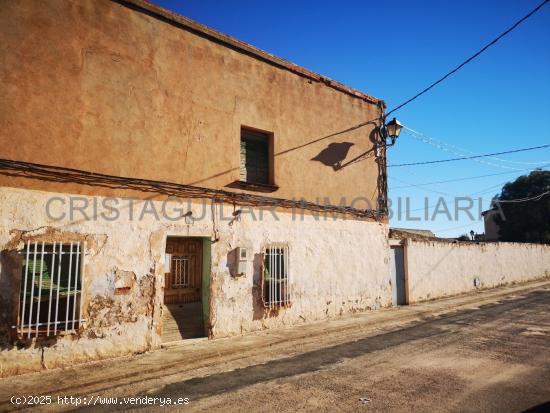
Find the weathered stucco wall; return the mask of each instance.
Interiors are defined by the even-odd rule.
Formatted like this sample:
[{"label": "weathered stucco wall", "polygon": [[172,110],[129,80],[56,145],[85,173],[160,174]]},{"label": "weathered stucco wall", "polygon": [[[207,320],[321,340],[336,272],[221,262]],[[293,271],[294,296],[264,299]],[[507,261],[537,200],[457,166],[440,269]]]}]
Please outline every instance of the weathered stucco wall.
[{"label": "weathered stucco wall", "polygon": [[[104,0],[5,1],[0,11],[0,158],[79,169],[116,176],[150,179],[227,190],[239,177],[241,127],[249,127],[272,133],[273,139],[275,192],[260,195],[377,210],[379,195],[384,192],[383,165],[384,149],[375,157],[376,125],[383,109],[383,102],[346,88],[233,40],[228,42],[195,24],[182,25],[170,17],[155,15],[154,7],[138,0],[123,2]],[[278,209],[274,214],[244,208],[241,221],[229,221],[236,206],[195,202],[189,206],[199,218],[191,225],[161,217],[163,196],[151,192],[127,190],[118,185],[90,185],[50,176],[14,177],[8,167],[0,175],[0,375],[7,375],[152,349],[160,344],[164,277],[163,258],[167,236],[195,236],[210,240],[209,335],[216,337],[309,321],[391,304],[388,270],[387,223],[350,218],[316,218],[316,213]],[[28,241],[81,241],[86,243],[83,294],[85,325],[76,335],[34,340],[12,339],[18,308],[20,274],[14,268],[15,253]],[[269,241],[288,244],[294,301],[291,307],[267,313],[261,302],[260,252]],[[229,271],[231,251],[244,245],[254,253],[246,276],[232,279]],[[101,205],[107,195],[114,196],[121,207],[118,219],[103,219]],[[88,202],[87,219],[81,214],[69,215],[69,194],[86,194],[77,203]],[[120,273],[133,282],[126,294],[115,294],[115,283]],[[50,212],[59,219],[46,216],[46,203],[53,197],[59,197]],[[136,197],[131,218],[124,197]],[[94,212],[92,194],[100,208]]]},{"label": "weathered stucco wall", "polygon": [[[327,196],[337,206],[344,196],[348,206],[354,197],[366,197],[375,209],[378,196],[378,169],[373,152],[374,122],[357,129],[351,128],[359,124],[380,119],[381,106],[335,89],[326,84],[265,62],[256,56],[208,39],[200,34],[111,0],[22,0],[3,3],[0,12],[0,158],[67,167],[118,176],[137,177],[214,188],[224,188],[238,179],[240,130],[243,125],[273,133],[275,182],[281,189],[267,195],[287,199],[297,198],[322,203]],[[61,188],[57,182],[34,182],[1,175],[0,184],[61,192],[90,193],[90,187],[75,185]],[[335,170],[363,153],[363,160]],[[325,163],[313,159],[319,155]],[[366,208],[364,202],[356,208]]]},{"label": "weathered stucco wall", "polygon": [[[307,322],[358,311],[383,307],[391,304],[391,288],[389,281],[387,224],[352,220],[316,219],[310,215],[278,214],[279,222],[269,212],[260,223],[247,217],[235,226],[234,230],[227,233],[225,242],[213,244],[214,260],[213,276],[214,294],[214,332],[217,337],[248,331]],[[291,308],[283,308],[269,312],[261,307],[260,269],[262,248],[270,243],[283,243],[289,246],[290,268],[293,302]],[[246,247],[253,251],[254,258],[248,265],[249,269],[245,277],[233,278],[227,276],[227,262],[228,252],[236,247]]]},{"label": "weathered stucco wall", "polygon": [[[160,344],[164,277],[163,258],[167,236],[196,236],[211,239],[210,316],[210,333],[213,338],[262,329],[312,321],[347,313],[391,305],[388,260],[387,225],[383,223],[318,217],[299,211],[271,211],[242,208],[241,221],[231,221],[234,206],[195,202],[189,206],[170,201],[165,207],[166,215],[173,218],[192,210],[196,221],[186,225],[184,219],[172,221],[162,216],[163,206],[162,201],[134,201],[131,220],[127,201],[119,199],[119,217],[111,222],[103,217],[113,217],[112,211],[101,207],[105,198],[97,197],[97,218],[93,218],[93,198],[88,196],[87,219],[77,210],[71,220],[69,213],[69,195],[39,191],[0,187],[0,250],[2,254],[0,274],[0,297],[2,322],[0,328],[0,373],[6,375],[148,350]],[[46,341],[20,340],[12,343],[9,338],[14,312],[17,317],[17,303],[12,298],[18,296],[17,275],[12,273],[4,258],[9,253],[21,248],[27,239],[42,241],[85,239],[87,246],[83,276],[84,316],[88,321],[78,335],[54,338]],[[260,269],[262,247],[271,241],[289,244],[292,285],[294,299],[291,307],[270,312],[265,311],[261,302]],[[244,277],[232,278],[230,272],[231,252],[237,247],[249,247],[253,256]],[[133,274],[134,284],[127,295],[115,295],[115,274],[122,271]],[[58,197],[50,206],[48,218],[46,206],[51,197]]]},{"label": "weathered stucco wall", "polygon": [[[477,288],[488,288],[515,282],[521,282],[550,276],[550,246],[537,244],[509,243],[473,243],[426,241],[407,239],[406,244],[406,262],[409,298],[410,303],[473,291]],[[473,284],[477,277],[480,283],[478,287]]]}]

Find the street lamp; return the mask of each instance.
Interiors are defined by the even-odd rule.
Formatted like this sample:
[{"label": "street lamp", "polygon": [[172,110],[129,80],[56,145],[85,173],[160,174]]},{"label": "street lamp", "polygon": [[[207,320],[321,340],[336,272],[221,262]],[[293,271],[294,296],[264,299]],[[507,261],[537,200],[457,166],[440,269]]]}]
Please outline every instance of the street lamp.
[{"label": "street lamp", "polygon": [[381,129],[382,137],[385,141],[389,138],[391,141],[391,143],[385,143],[385,146],[394,146],[403,126],[398,120],[394,117],[391,121],[383,125]]}]

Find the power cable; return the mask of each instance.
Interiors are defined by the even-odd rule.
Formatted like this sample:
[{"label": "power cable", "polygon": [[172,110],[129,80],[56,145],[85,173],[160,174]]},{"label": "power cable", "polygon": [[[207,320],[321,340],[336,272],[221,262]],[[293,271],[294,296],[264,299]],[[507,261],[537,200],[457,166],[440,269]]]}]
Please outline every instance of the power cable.
[{"label": "power cable", "polygon": [[117,176],[71,168],[4,159],[0,159],[0,175],[44,180],[51,182],[74,183],[92,186],[98,186],[113,189],[122,189],[135,190],[146,193],[153,193],[177,197],[193,199],[200,198],[211,198],[212,202],[238,204],[246,206],[272,206],[291,209],[306,209],[318,212],[350,214],[356,216],[377,219],[384,216],[384,212],[379,210],[363,209],[354,208],[350,206],[317,204],[306,200],[287,199],[233,192],[219,189],[207,188],[165,181]]},{"label": "power cable", "polygon": [[[473,197],[475,195],[484,195],[490,193],[494,193],[495,188],[502,188],[505,184],[509,182],[510,181],[506,181],[500,183],[469,194],[470,197]],[[408,210],[410,211],[408,212],[414,212],[432,208],[438,204],[431,204],[429,205],[425,205],[422,207]],[[451,195],[457,197],[459,196],[457,195]]]},{"label": "power cable", "polygon": [[[462,157],[465,154],[478,155],[479,153],[474,152],[443,141],[428,136],[420,132],[414,130],[406,126],[403,126],[404,130],[412,137],[424,143],[428,144],[446,152],[450,152]],[[514,161],[493,157],[491,159],[501,162],[526,165],[538,165],[550,163],[550,160],[533,162]],[[477,161],[489,165],[509,169],[516,169],[509,166],[495,164],[484,161]],[[448,149],[449,147],[461,152],[457,152],[451,149]]]},{"label": "power cable", "polygon": [[534,147],[516,149],[512,150],[505,151],[486,154],[463,157],[452,158],[440,160],[428,161],[409,163],[397,164],[389,165],[386,167],[397,167],[418,165],[422,165],[440,163],[471,159],[483,158],[498,155],[528,151],[550,147],[550,143],[549,145],[542,145]]},{"label": "power cable", "polygon": [[421,184],[415,184],[404,181],[394,177],[393,179],[399,182],[409,184],[410,187],[414,187],[419,188],[425,191],[427,191],[446,196],[455,196],[455,195],[445,192],[435,190],[429,189],[431,188],[426,188]]},{"label": "power cable", "polygon": [[473,226],[477,224],[481,223],[481,221],[474,221],[472,222],[464,225],[448,228],[441,230],[433,230],[436,232],[445,232],[449,231]]},{"label": "power cable", "polygon": [[546,195],[550,193],[550,191],[546,191],[538,195],[530,197],[520,199],[504,200],[497,199],[495,202],[502,203],[513,203],[526,202],[534,200],[537,201],[539,200]]},{"label": "power cable", "polygon": [[[536,196],[528,198],[511,200],[499,200],[495,202],[502,203],[514,203],[525,202],[533,200],[537,201],[541,199],[545,196],[545,195],[550,194],[550,190],[540,194]],[[444,232],[456,229],[458,229],[473,225],[482,221],[476,221],[478,222],[473,222],[468,224],[456,227],[448,228],[441,230],[435,230],[438,232]]]},{"label": "power cable", "polygon": [[476,58],[500,40],[541,9],[549,0],[544,0],[543,2],[509,28],[474,54],[452,70],[436,81],[412,97],[388,112],[387,111],[386,118],[392,113],[400,109],[424,94],[459,70],[467,64]]},{"label": "power cable", "polygon": [[[422,142],[437,148],[445,152],[451,153],[460,157],[464,156],[466,154],[451,150],[444,146],[424,136],[418,136],[410,132],[410,130],[405,130],[405,132],[408,132],[410,136]],[[521,169],[516,167],[490,162],[483,159],[473,159],[473,161],[483,165],[486,165],[492,167],[514,171],[520,171]],[[495,159],[492,157],[488,159]]]},{"label": "power cable", "polygon": [[[446,183],[459,182],[463,181],[483,178],[508,174],[516,173],[516,171],[509,171],[505,172],[475,176],[465,177],[446,180],[429,182],[422,183],[397,186],[390,187],[390,190],[409,188],[414,186],[431,185],[441,184]],[[390,179],[394,179],[400,182],[404,182],[394,177],[390,177]],[[528,172],[528,169],[523,170]]]}]

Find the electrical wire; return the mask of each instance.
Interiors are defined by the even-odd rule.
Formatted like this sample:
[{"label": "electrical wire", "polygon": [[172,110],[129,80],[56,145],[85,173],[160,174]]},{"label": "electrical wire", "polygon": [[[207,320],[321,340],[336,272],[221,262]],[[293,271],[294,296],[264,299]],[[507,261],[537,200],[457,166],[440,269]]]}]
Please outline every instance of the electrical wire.
[{"label": "electrical wire", "polygon": [[[390,187],[391,190],[401,189],[408,188],[416,186],[429,185],[433,185],[447,183],[458,182],[489,177],[502,175],[516,173],[516,171],[509,171],[505,172],[490,174],[475,176],[452,179],[439,181],[428,182],[416,184],[403,185],[399,186]],[[400,182],[404,182],[398,179],[393,177],[389,177],[390,179],[394,179]],[[523,170],[528,172],[528,169]]]},{"label": "electrical wire", "polygon": [[[0,174],[13,177],[19,177],[44,180],[52,182],[72,183],[116,189],[127,189],[178,197],[197,198],[211,198],[213,203],[236,203],[247,206],[271,206],[289,209],[304,209],[318,212],[348,214],[359,217],[379,220],[385,216],[383,211],[368,209],[359,209],[348,206],[326,205],[319,204],[304,200],[286,199],[233,192],[217,189],[206,188],[170,182],[110,175],[70,168],[4,159],[0,159]],[[217,232],[214,223],[213,229],[215,237]]]},{"label": "electrical wire", "polygon": [[506,181],[497,184],[472,193],[471,196],[478,195],[483,195],[489,193],[493,193],[496,188],[501,189],[504,185],[508,183],[510,181]]},{"label": "electrical wire", "polygon": [[[504,184],[499,184],[471,194],[470,193],[470,197],[471,197],[475,195],[482,195],[493,192],[494,188],[499,187],[500,187]],[[426,205],[422,207],[413,209],[410,209],[409,212],[414,212],[423,210],[427,210],[434,207],[435,206],[439,203],[439,200],[436,204]],[[451,196],[455,197],[459,197],[456,195],[451,195]]]},{"label": "electrical wire", "polygon": [[[418,187],[426,191],[427,191],[436,193],[445,197],[452,197],[456,198],[461,197],[472,197],[476,195],[482,195],[493,192],[495,188],[500,188],[509,181],[505,181],[507,182],[500,183],[483,189],[479,191],[468,194],[462,194],[462,195],[446,193],[432,190],[426,188]],[[418,211],[424,209],[429,209],[435,205],[429,205],[423,207],[410,210],[410,212]]]},{"label": "electrical wire", "polygon": [[399,182],[409,184],[408,188],[409,187],[416,187],[421,189],[425,191],[427,191],[446,196],[455,196],[452,194],[448,194],[450,193],[435,190],[429,189],[431,188],[426,188],[421,184],[413,184],[399,179],[394,177],[393,179]]},{"label": "electrical wire", "polygon": [[[474,152],[443,141],[428,136],[404,125],[403,124],[403,129],[410,136],[424,143],[428,144],[444,151],[454,153],[455,155],[462,156],[466,153],[473,155],[479,155],[479,153]],[[495,157],[491,157],[491,159],[501,162],[524,165],[538,165],[550,163],[550,160],[533,162],[513,161]],[[497,164],[493,164],[485,161],[477,161],[485,164],[510,169],[516,169],[511,167]],[[461,152],[452,151],[449,147]]]},{"label": "electrical wire", "polygon": [[[443,151],[451,153],[460,157],[464,156],[466,154],[451,150],[446,147],[423,136],[417,136],[413,133],[408,130],[404,131],[414,138],[422,142],[437,148]],[[522,169],[512,166],[504,165],[497,163],[489,162],[483,159],[472,159],[473,161],[483,165],[514,171],[519,171]],[[495,159],[491,157],[490,159]]]},{"label": "electrical wire", "polygon": [[[508,200],[495,200],[495,202],[502,203],[513,203],[526,202],[534,200],[537,201],[541,199],[545,196],[545,195],[550,194],[550,190],[540,194],[529,198],[520,199]],[[470,226],[482,222],[480,221],[476,221],[478,222],[473,222],[468,224],[450,228],[448,228],[441,230],[437,230],[437,232],[445,232]],[[411,210],[410,212],[414,211],[415,210]]]},{"label": "electrical wire", "polygon": [[[509,182],[510,181],[506,181],[495,185],[490,186],[479,191],[469,194],[470,198],[476,195],[485,195],[489,193],[494,193],[495,188],[502,188],[505,184]],[[430,209],[437,205],[438,204],[432,204],[430,205],[426,205],[422,207],[409,210],[409,212],[413,212]],[[449,195],[452,196],[457,197],[460,195]],[[462,195],[460,196],[464,196],[466,195]]]},{"label": "electrical wire", "polygon": [[439,160],[408,163],[388,165],[387,167],[399,167],[406,166],[423,165],[440,163],[480,158],[489,157],[496,155],[500,155],[505,154],[522,152],[540,149],[550,147],[550,144],[546,145],[542,145],[534,147],[516,149],[512,150],[505,151],[486,154],[453,158]]},{"label": "electrical wire", "polygon": [[480,55],[500,40],[541,9],[549,0],[545,0],[541,3],[530,12],[486,45],[463,62],[442,77],[431,84],[420,92],[386,113],[386,117],[405,106],[424,94],[462,68]]},{"label": "electrical wire", "polygon": [[435,230],[435,232],[445,232],[449,231],[473,226],[482,222],[480,221],[474,221],[472,222],[464,225],[448,228],[441,230]]},{"label": "electrical wire", "polygon": [[539,200],[546,195],[550,193],[550,191],[546,191],[538,195],[526,198],[519,199],[505,200],[496,199],[495,202],[502,203],[515,203],[526,202],[534,200],[537,201]]}]

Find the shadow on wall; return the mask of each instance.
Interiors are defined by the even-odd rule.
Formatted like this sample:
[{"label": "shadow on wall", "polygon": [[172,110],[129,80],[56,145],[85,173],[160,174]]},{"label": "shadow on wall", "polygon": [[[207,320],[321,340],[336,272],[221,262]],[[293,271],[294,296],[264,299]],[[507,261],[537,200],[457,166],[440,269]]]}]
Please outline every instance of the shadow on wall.
[{"label": "shadow on wall", "polygon": [[21,256],[14,250],[7,249],[0,252],[0,288],[1,292],[0,297],[0,351],[5,350],[18,349],[51,347],[57,343],[58,336],[47,337],[40,335],[37,337],[33,334],[29,337],[24,334],[18,334],[16,329],[11,327],[18,324],[18,319],[19,307],[18,309],[22,265]]},{"label": "shadow on wall", "polygon": [[523,411],[523,413],[538,413],[549,412],[550,410],[550,401],[532,407],[528,409]]},{"label": "shadow on wall", "polygon": [[342,167],[342,163],[346,158],[350,149],[354,144],[349,142],[342,142],[338,143],[331,143],[314,157],[310,160],[320,162],[326,166],[330,166],[336,171]]},{"label": "shadow on wall", "polygon": [[276,307],[271,309],[264,307],[263,303],[262,294],[263,287],[262,283],[263,279],[262,275],[263,265],[263,254],[259,253],[254,255],[253,264],[253,285],[252,289],[253,301],[253,320],[259,320],[278,316],[280,310]]},{"label": "shadow on wall", "polygon": [[[373,119],[369,120],[339,131],[328,134],[324,136],[312,139],[305,143],[281,151],[274,154],[274,158],[306,147],[307,147],[316,143],[333,137],[351,132],[369,125],[375,126],[371,132],[369,138],[373,144],[376,142],[376,137],[378,133],[378,117]],[[204,182],[233,172],[239,170],[239,167],[235,167],[195,181],[186,183],[190,185],[197,185]],[[361,159],[355,159],[341,166],[340,169],[350,163],[352,163]],[[356,158],[360,158],[373,151],[373,149],[362,154]]]},{"label": "shadow on wall", "polygon": [[227,260],[226,267],[232,278],[233,277],[237,277],[241,275],[237,273],[238,259],[239,261],[238,252],[238,248],[234,248],[227,253]]},{"label": "shadow on wall", "polygon": [[352,164],[374,156],[378,134],[377,128],[374,128],[369,135],[369,139],[373,145],[372,148],[345,162],[350,149],[355,143],[347,142],[331,143],[325,148],[318,153],[315,157],[311,158],[311,161],[317,161],[327,166],[332,167],[334,171],[340,170]]}]

